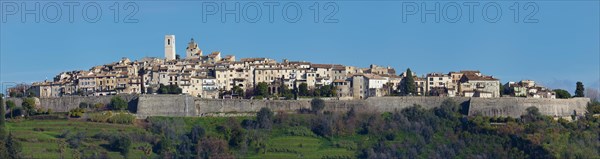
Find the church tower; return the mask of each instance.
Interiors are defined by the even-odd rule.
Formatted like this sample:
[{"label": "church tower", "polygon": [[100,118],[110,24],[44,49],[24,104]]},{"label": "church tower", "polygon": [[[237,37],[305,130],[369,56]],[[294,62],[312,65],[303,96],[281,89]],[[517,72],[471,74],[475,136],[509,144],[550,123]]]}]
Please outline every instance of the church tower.
[{"label": "church tower", "polygon": [[175,35],[166,35],[165,38],[165,56],[166,60],[174,60],[176,59],[175,42]]},{"label": "church tower", "polygon": [[192,38],[190,42],[188,43],[188,47],[186,49],[186,58],[200,58],[198,57],[202,56],[202,51],[199,47],[198,49],[198,44],[195,42],[193,38]]}]

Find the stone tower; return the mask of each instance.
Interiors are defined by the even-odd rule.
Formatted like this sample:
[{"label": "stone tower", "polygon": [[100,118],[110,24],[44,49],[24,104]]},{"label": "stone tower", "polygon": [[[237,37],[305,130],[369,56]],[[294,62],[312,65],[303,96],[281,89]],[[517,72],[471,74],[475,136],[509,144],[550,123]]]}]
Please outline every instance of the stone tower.
[{"label": "stone tower", "polygon": [[165,38],[165,56],[166,60],[174,60],[176,59],[175,42],[175,35],[166,35]]},{"label": "stone tower", "polygon": [[198,49],[198,44],[195,42],[193,38],[192,38],[190,42],[188,43],[188,47],[186,49],[186,58],[200,58],[198,57],[202,56],[202,51],[199,47]]}]

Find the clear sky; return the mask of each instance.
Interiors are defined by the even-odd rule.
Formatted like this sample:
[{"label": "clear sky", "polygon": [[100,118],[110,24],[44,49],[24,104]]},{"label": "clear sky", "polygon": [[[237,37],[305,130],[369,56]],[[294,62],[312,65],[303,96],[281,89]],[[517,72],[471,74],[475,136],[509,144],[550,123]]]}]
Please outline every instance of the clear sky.
[{"label": "clear sky", "polygon": [[[164,34],[176,34],[177,53],[183,57],[190,38],[194,38],[204,52],[221,51],[223,55],[232,54],[238,58],[249,57],[267,57],[279,60],[285,59],[310,61],[314,63],[331,63],[367,67],[371,64],[395,67],[399,73],[409,67],[420,75],[430,72],[445,72],[463,70],[480,70],[484,73],[498,78],[503,82],[527,79],[536,80],[551,88],[563,88],[573,92],[576,81],[583,81],[586,87],[598,88],[600,79],[600,2],[596,0],[584,1],[535,1],[531,3],[520,1],[486,1],[473,4],[462,1],[431,1],[414,3],[409,1],[338,1],[330,3],[326,1],[222,1],[137,1],[128,4],[124,1],[117,1],[120,7],[113,7],[116,1],[85,1],[66,4],[62,1],[19,1],[15,3],[2,0],[1,4],[2,22],[0,26],[0,80],[5,87],[11,82],[31,82],[49,79],[60,72],[74,70],[87,70],[93,66],[113,62],[125,57],[135,60],[146,56],[164,57]],[[434,14],[425,14],[423,19],[420,11],[434,9],[437,2],[440,6],[437,13],[441,20],[436,22]],[[229,12],[241,12],[239,23],[235,19],[235,15],[227,14],[222,19],[221,12],[224,5]],[[41,12],[39,23],[35,22],[35,14],[21,15],[23,4],[29,11],[23,13]],[[114,22],[115,8],[119,8],[118,22]],[[102,10],[100,19],[94,19],[97,13],[95,8]],[[132,16],[126,24],[123,20],[133,12]],[[69,14],[69,6],[74,6],[73,15]],[[296,8],[303,11],[298,18]],[[39,10],[34,7],[36,2],[40,4]],[[57,17],[57,7],[62,14]],[[236,2],[241,6],[235,10]],[[15,12],[15,6],[21,8]],[[269,6],[273,6],[272,14]]]}]

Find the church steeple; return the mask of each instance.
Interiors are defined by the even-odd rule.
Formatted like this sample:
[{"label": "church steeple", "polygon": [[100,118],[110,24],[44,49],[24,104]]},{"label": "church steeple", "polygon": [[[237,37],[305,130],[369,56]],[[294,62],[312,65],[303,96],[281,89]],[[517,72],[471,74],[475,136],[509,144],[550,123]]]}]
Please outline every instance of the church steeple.
[{"label": "church steeple", "polygon": [[198,44],[195,42],[193,38],[192,37],[189,43],[188,42],[188,47],[186,49],[186,58],[200,58],[198,57],[202,56],[202,50],[198,48]]}]

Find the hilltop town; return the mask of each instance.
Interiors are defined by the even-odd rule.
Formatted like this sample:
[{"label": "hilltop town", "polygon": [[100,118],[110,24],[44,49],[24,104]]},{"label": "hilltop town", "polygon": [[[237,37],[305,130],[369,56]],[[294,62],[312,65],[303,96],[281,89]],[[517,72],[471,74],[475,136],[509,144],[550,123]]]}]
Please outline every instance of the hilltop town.
[{"label": "hilltop town", "polygon": [[148,58],[132,61],[126,57],[117,62],[92,67],[88,70],[63,72],[59,74],[51,81],[35,82],[26,90],[38,97],[87,96],[102,96],[120,94],[187,94],[195,97],[216,99],[227,98],[289,98],[300,96],[314,96],[331,97],[335,99],[364,99],[370,97],[377,97],[395,95],[465,97],[472,97],[493,98],[503,96],[511,96],[537,98],[556,98],[555,92],[541,86],[530,80],[501,84],[498,78],[484,74],[476,70],[467,70],[445,73],[430,73],[420,76],[408,70],[398,74],[394,68],[371,65],[367,68],[362,68],[337,64],[318,64],[305,61],[292,61],[286,60],[278,61],[268,58],[242,58],[238,60],[234,55],[222,55],[221,52],[204,53],[193,39],[187,44],[185,57],[179,57],[175,50],[175,35],[166,35],[164,41],[164,58]]}]

